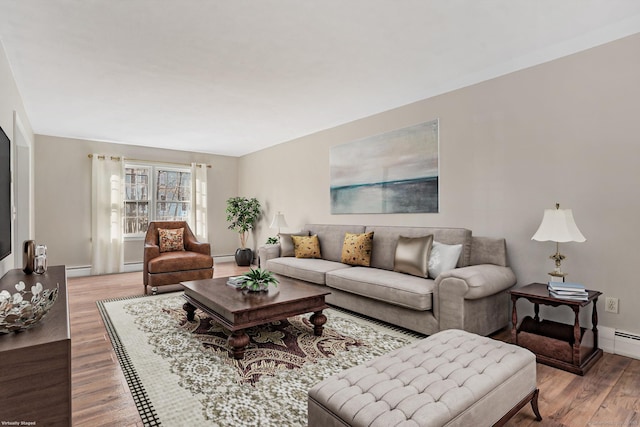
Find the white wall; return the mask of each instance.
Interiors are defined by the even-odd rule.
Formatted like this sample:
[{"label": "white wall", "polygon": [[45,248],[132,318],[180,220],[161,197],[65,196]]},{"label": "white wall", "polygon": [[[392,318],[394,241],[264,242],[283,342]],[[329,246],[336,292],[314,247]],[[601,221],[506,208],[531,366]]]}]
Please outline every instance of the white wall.
[{"label": "white wall", "polygon": [[[227,198],[237,194],[237,158],[171,150],[155,149],[137,146],[39,135],[35,135],[35,241],[47,245],[49,265],[63,264],[70,268],[86,267],[91,265],[91,162],[87,155],[95,152],[103,154],[150,161],[182,163],[201,162],[213,165],[208,171],[208,237],[214,256],[224,256],[233,254],[238,246],[237,234],[227,229],[225,210]],[[125,263],[141,262],[143,258],[143,240],[125,242]]]},{"label": "white wall", "polygon": [[[24,140],[22,143],[32,145],[33,137],[33,133],[25,109],[22,98],[18,90],[1,41],[0,42],[0,125],[11,141],[12,143],[12,158],[15,154],[14,116],[17,115],[22,125]],[[22,258],[21,252],[21,248],[12,247],[12,254],[0,261],[0,277],[9,270],[15,267],[16,263],[20,263]],[[32,216],[27,221],[32,222]],[[12,239],[15,232],[12,229]],[[16,178],[14,175],[14,182]]]},{"label": "white wall", "polygon": [[[555,252],[555,244],[530,241],[542,218],[543,210],[559,202],[562,207],[573,209],[576,221],[588,242],[563,244],[560,251],[568,257],[562,268],[570,274],[568,280],[581,282],[605,293],[599,304],[600,325],[640,333],[640,287],[636,282],[638,255],[636,245],[640,240],[640,199],[636,184],[640,183],[638,124],[638,103],[640,92],[640,34],[557,60],[285,143],[241,158],[239,188],[241,194],[258,197],[266,211],[254,236],[254,248],[277,232],[267,228],[275,212],[282,210],[293,232],[306,223],[351,223],[467,227],[476,235],[506,237],[511,265],[521,285],[536,281],[545,281],[554,264],[547,257]],[[329,194],[329,150],[331,146],[434,119],[440,118],[440,214],[350,215],[330,215]],[[620,314],[604,313],[604,296],[620,297]],[[571,312],[557,314],[571,320]]]}]

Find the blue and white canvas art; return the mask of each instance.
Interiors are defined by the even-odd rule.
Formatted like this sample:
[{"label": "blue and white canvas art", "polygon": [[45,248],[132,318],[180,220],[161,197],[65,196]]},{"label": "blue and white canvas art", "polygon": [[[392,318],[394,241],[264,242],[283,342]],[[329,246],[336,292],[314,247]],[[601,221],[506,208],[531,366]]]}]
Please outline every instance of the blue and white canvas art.
[{"label": "blue and white canvas art", "polygon": [[439,188],[438,119],[332,147],[330,151],[330,180],[331,214],[396,213],[437,213],[439,208]]}]

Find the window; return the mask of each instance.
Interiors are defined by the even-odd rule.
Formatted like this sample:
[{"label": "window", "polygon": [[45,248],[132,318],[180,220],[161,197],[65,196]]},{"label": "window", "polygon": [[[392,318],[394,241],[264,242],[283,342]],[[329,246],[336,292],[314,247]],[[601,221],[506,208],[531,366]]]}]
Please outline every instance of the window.
[{"label": "window", "polygon": [[125,237],[132,237],[143,236],[147,229],[149,221],[156,220],[188,220],[191,212],[191,170],[187,168],[180,168],[157,165],[139,165],[125,164],[125,170],[124,233]]}]

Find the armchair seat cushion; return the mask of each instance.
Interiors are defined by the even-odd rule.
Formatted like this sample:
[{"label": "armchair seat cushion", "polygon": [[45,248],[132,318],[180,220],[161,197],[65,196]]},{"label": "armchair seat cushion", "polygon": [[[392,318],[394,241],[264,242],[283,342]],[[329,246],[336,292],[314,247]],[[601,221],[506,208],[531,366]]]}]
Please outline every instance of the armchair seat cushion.
[{"label": "armchair seat cushion", "polygon": [[152,274],[191,270],[212,268],[213,264],[213,258],[210,256],[195,252],[181,251],[176,252],[165,252],[150,260],[148,264],[148,272]]}]

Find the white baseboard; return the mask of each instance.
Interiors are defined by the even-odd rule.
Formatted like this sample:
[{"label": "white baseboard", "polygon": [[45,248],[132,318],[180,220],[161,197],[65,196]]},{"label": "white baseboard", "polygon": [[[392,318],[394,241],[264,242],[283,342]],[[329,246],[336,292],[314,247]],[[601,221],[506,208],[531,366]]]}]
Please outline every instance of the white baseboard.
[{"label": "white baseboard", "polygon": [[[91,266],[76,266],[72,267],[66,267],[67,277],[80,277],[91,276]],[[143,267],[141,262],[137,263],[129,263],[125,264],[123,272],[127,273],[130,272],[142,271]]]},{"label": "white baseboard", "polygon": [[214,257],[214,266],[215,268],[215,263],[220,262],[220,263],[227,262],[235,262],[235,256],[233,255],[230,255],[226,256],[222,256]]},{"label": "white baseboard", "polygon": [[79,277],[90,276],[91,274],[91,266],[77,266],[73,267],[66,267],[66,271],[67,277]]},{"label": "white baseboard", "polygon": [[613,354],[615,353],[614,349],[615,349],[614,343],[615,335],[615,329],[613,328],[598,326],[598,346],[605,352]]},{"label": "white baseboard", "polygon": [[[91,265],[82,266],[66,267],[67,277],[83,277],[91,275]],[[143,271],[143,262],[135,262],[133,263],[126,263],[124,266],[124,273],[132,272]],[[220,262],[220,263],[227,262],[234,262],[236,258],[232,255],[227,256],[222,256],[214,257],[214,264]]]},{"label": "white baseboard", "polygon": [[143,264],[142,262],[139,262],[135,263],[126,263],[124,266],[124,272],[130,272],[143,271]]}]

